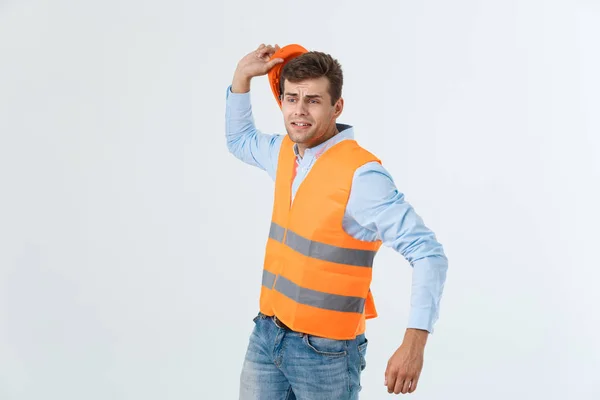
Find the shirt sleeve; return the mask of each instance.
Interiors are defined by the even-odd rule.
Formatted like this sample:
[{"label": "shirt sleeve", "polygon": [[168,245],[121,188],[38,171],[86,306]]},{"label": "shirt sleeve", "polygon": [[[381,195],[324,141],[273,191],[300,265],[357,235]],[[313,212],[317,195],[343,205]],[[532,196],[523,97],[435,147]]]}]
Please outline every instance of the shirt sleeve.
[{"label": "shirt sleeve", "polygon": [[226,114],[225,118],[226,126],[226,138],[228,150],[237,158],[246,163],[257,167],[267,172],[273,180],[275,179],[279,152],[283,136],[281,135],[273,135],[261,133],[255,126],[252,111],[250,97],[250,92],[244,93],[235,93],[231,92],[231,86],[227,87],[226,102]]},{"label": "shirt sleeve", "polygon": [[422,219],[405,199],[404,194],[398,191],[390,174],[380,163],[372,162],[361,167],[356,171],[347,207],[347,215],[364,228],[375,233],[385,246],[391,247],[405,258],[413,268],[411,296],[411,307],[408,328],[424,329],[433,334],[433,327],[438,318],[440,302],[445,281],[448,262],[441,245],[437,240],[435,235],[424,223]]}]

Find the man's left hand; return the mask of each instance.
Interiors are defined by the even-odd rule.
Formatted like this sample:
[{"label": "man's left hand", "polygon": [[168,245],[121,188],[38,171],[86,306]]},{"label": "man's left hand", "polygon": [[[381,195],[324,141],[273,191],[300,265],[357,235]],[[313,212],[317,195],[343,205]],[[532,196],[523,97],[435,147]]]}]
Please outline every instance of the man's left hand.
[{"label": "man's left hand", "polygon": [[389,360],[387,366],[385,373],[385,385],[388,389],[388,393],[403,394],[415,392],[420,374],[423,366],[424,350],[428,334],[426,330],[411,329],[407,329],[402,345],[396,351]]}]

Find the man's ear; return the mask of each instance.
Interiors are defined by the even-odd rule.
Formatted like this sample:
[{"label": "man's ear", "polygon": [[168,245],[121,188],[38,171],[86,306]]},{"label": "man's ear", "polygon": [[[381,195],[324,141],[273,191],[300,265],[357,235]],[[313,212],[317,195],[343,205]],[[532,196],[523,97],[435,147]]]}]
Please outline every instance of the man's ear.
[{"label": "man's ear", "polygon": [[334,106],[334,117],[337,118],[340,116],[343,110],[344,105],[344,101],[343,98],[340,97]]}]

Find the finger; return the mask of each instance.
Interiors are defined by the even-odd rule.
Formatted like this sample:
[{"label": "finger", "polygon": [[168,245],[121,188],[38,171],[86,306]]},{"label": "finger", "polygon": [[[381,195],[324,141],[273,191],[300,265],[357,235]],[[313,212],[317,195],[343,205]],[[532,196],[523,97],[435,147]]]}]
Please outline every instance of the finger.
[{"label": "finger", "polygon": [[406,378],[404,381],[404,383],[401,389],[401,393],[405,394],[408,393],[410,386],[412,381],[411,378]]},{"label": "finger", "polygon": [[267,47],[263,42],[254,52],[257,58],[262,58]]},{"label": "finger", "polygon": [[269,56],[270,58],[276,51],[276,49],[272,46],[270,45],[266,47],[265,54]]},{"label": "finger", "polygon": [[397,376],[399,377],[396,377],[396,381],[393,390],[394,393],[397,394],[401,393],[403,387],[405,383],[405,378],[401,376]]},{"label": "finger", "polygon": [[396,374],[393,369],[392,367],[391,369],[388,363],[385,374],[385,381],[384,385],[387,386],[388,393],[393,393],[394,388],[396,381]]},{"label": "finger", "polygon": [[419,378],[417,375],[411,382],[410,388],[408,392],[409,393],[413,393],[416,389]]},{"label": "finger", "polygon": [[276,65],[283,62],[284,60],[281,58],[276,58],[272,60],[270,60],[267,64],[267,65],[268,71]]},{"label": "finger", "polygon": [[387,386],[388,384],[388,377],[389,363],[384,373],[384,386]]},{"label": "finger", "polygon": [[265,46],[264,48],[260,49],[257,55],[257,57],[266,61],[274,54],[275,50],[272,46],[268,45],[270,46]]}]

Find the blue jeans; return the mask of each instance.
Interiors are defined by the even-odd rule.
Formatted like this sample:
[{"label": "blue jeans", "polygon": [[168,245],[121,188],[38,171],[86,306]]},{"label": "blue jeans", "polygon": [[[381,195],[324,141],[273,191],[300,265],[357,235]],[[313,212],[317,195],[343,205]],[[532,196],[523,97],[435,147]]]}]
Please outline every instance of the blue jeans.
[{"label": "blue jeans", "polygon": [[250,338],[240,378],[240,400],[356,400],[361,389],[360,376],[366,365],[365,358],[368,341],[363,334],[351,340],[333,340],[283,329],[277,326],[273,318],[260,313],[254,320],[255,325]]}]

